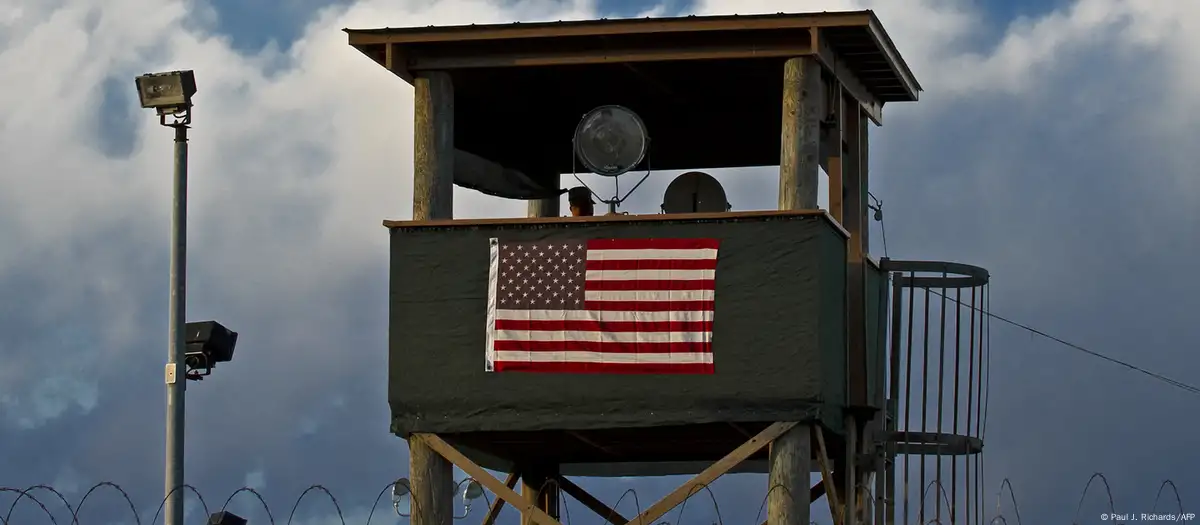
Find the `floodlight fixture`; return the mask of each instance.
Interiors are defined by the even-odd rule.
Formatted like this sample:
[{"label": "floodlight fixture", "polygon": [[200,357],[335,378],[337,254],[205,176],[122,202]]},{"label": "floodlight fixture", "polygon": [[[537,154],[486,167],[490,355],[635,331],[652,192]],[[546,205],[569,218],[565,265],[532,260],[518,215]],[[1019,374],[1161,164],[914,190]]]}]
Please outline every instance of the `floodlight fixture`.
[{"label": "floodlight fixture", "polygon": [[873,216],[874,220],[878,222],[882,222],[883,218],[883,213],[882,209],[883,205],[882,201],[869,192],[868,194],[869,198],[874,202],[867,205],[868,209],[874,212]]},{"label": "floodlight fixture", "polygon": [[462,514],[455,516],[455,519],[462,519],[466,517],[470,514],[472,503],[476,500],[484,496],[484,490],[481,484],[473,478],[469,477],[458,482],[458,486],[462,487],[463,509]]},{"label": "floodlight fixture", "polygon": [[[143,108],[155,109],[160,118],[161,124],[174,126],[190,124],[191,117],[190,112],[192,105],[191,97],[196,93],[196,85],[193,70],[180,70],[168,72],[145,74],[135,78],[140,103]],[[170,125],[166,123],[166,116],[176,117],[176,121]]]},{"label": "floodlight fixture", "polygon": [[208,525],[247,525],[247,520],[229,511],[222,511],[211,514],[208,520]]},{"label": "floodlight fixture", "polygon": [[198,380],[210,374],[217,363],[231,361],[237,340],[238,334],[232,331],[215,321],[205,321],[199,322],[187,323],[185,327],[185,365],[187,369],[187,379]]},{"label": "floodlight fixture", "polygon": [[576,155],[586,168],[593,173],[603,176],[614,177],[625,173],[637,166],[644,158],[648,150],[649,138],[645,124],[639,116],[630,109],[617,105],[606,105],[595,108],[583,116],[576,129],[573,140]]},{"label": "floodlight fixture", "polygon": [[730,211],[731,207],[727,200],[726,194],[721,184],[709,174],[697,171],[693,171],[678,176],[669,184],[664,194],[664,198],[661,208],[664,213],[717,213]]},{"label": "floodlight fixture", "polygon": [[401,478],[392,483],[392,501],[393,507],[397,515],[401,517],[410,517],[410,513],[405,513],[400,510],[400,504],[404,498],[411,495],[411,486],[409,480],[406,478]]},{"label": "floodlight fixture", "polygon": [[473,501],[483,496],[484,490],[481,484],[473,478],[468,478],[463,482],[467,483],[463,490],[463,497],[465,501]]}]

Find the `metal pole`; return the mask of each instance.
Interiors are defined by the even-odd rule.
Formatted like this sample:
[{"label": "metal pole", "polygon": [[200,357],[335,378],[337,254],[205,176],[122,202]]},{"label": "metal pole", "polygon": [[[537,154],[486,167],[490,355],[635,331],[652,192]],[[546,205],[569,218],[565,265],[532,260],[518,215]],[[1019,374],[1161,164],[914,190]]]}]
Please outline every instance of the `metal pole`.
[{"label": "metal pole", "polygon": [[166,379],[167,389],[165,491],[164,525],[183,525],[184,443],[185,390],[186,382],[185,371],[179,369],[184,362],[185,344],[186,223],[187,201],[187,125],[180,123],[173,126],[175,130],[174,149],[174,179],[170,267],[169,342]]}]

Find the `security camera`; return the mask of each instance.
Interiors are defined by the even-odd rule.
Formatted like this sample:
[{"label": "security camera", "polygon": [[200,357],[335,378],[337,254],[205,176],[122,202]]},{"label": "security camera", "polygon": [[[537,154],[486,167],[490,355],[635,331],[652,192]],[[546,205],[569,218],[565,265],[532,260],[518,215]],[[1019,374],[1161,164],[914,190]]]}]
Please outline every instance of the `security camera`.
[{"label": "security camera", "polygon": [[186,379],[199,380],[210,374],[217,363],[231,361],[236,343],[238,334],[232,331],[215,321],[206,321],[202,322],[187,323],[185,328],[186,340],[186,345],[184,362],[187,369]]}]

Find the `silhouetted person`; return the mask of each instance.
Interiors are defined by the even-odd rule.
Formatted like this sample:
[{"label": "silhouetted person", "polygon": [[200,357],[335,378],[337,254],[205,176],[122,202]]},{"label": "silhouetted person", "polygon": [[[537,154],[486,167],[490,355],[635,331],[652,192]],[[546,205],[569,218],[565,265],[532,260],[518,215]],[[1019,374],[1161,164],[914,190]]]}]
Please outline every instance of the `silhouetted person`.
[{"label": "silhouetted person", "polygon": [[587,187],[581,186],[571,188],[568,192],[568,199],[571,215],[576,217],[583,216],[594,216],[594,202],[591,191]]}]

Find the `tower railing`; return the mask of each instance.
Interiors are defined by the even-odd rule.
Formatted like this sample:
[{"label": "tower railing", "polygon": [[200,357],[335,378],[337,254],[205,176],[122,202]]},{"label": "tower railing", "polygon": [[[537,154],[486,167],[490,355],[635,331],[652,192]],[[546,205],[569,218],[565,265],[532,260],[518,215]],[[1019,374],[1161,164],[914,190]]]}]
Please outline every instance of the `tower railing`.
[{"label": "tower railing", "polygon": [[887,453],[887,514],[894,520],[898,509],[903,523],[983,524],[983,439],[986,431],[989,361],[989,273],[981,267],[948,262],[884,260],[880,267],[889,274],[892,288],[887,390],[890,438]]}]

